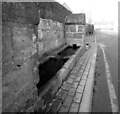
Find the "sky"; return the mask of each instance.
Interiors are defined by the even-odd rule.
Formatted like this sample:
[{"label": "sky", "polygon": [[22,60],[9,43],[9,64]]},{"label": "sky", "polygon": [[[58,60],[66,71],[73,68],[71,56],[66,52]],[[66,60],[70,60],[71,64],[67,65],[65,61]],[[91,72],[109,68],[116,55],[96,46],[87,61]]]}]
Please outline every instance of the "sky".
[{"label": "sky", "polygon": [[65,2],[69,7],[72,11],[74,13],[79,13],[83,12],[86,13],[87,22],[92,21],[92,23],[99,23],[103,24],[106,23],[110,24],[109,23],[114,25],[117,26],[118,24],[118,3],[120,0],[55,0],[57,1],[61,4],[63,4]]}]

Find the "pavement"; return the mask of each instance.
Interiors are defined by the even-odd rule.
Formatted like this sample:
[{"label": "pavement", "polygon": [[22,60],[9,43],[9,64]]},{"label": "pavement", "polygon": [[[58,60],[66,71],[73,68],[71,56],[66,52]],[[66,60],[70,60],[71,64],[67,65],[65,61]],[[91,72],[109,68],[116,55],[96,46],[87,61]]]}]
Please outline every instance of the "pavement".
[{"label": "pavement", "polygon": [[50,104],[47,110],[47,112],[82,112],[91,112],[92,104],[93,91],[94,81],[94,76],[96,60],[97,50],[97,46],[95,43],[91,43],[87,50],[78,60],[77,62],[67,77],[67,78],[63,83],[59,90],[55,96],[55,97]]}]

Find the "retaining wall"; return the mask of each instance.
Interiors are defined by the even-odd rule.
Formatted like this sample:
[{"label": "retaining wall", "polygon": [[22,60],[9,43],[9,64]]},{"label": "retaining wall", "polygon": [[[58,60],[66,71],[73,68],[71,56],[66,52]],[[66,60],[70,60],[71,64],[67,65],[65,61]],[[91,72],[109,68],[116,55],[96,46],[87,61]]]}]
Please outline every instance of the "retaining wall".
[{"label": "retaining wall", "polygon": [[15,23],[4,23],[2,29],[2,46],[3,44],[2,51],[2,64],[3,62],[2,71],[2,105],[3,111],[9,112],[10,111],[16,111],[24,109],[29,103],[29,105],[35,101],[34,94],[36,92],[36,88],[34,82],[35,78],[36,78],[33,71],[36,60],[36,51],[37,53],[36,46],[36,42],[33,38],[34,34],[35,35],[32,25],[28,25]]},{"label": "retaining wall", "polygon": [[[41,12],[45,12],[41,14],[46,18],[48,16],[48,20],[44,19],[40,19],[39,8],[37,2],[36,4],[32,3],[10,2],[12,3],[2,3],[2,11],[3,9],[2,16],[3,17],[2,24],[2,106],[3,112],[16,112],[34,111],[36,107],[40,107],[44,106],[44,101],[39,102],[40,97],[38,96],[37,89],[36,85],[40,79],[39,78],[38,74],[37,67],[36,67],[39,60],[40,55],[41,56],[48,51],[51,51],[64,44],[63,33],[63,26],[60,22],[56,22],[58,18],[53,21],[49,18],[50,13],[47,14],[47,10]],[[49,3],[44,7],[46,8],[50,7]],[[60,12],[61,11],[56,8],[56,12]],[[57,5],[60,7],[60,4]],[[40,105],[36,105],[34,104],[39,104]],[[53,11],[52,14],[54,14],[55,15]],[[60,18],[63,20],[65,19]]]}]

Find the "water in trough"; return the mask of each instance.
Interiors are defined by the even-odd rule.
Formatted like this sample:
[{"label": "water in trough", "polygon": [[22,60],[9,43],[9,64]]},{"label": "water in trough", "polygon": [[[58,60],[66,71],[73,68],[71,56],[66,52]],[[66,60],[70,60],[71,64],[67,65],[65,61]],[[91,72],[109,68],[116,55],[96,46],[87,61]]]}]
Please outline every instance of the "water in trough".
[{"label": "water in trough", "polygon": [[38,90],[46,84],[47,84],[48,81],[52,79],[53,75],[54,77],[56,73],[61,69],[64,64],[69,58],[71,56],[76,52],[79,47],[78,47],[74,49],[73,49],[72,45],[71,47],[69,46],[57,54],[57,56],[53,56],[48,59],[48,60],[41,64],[40,63],[38,67],[39,71],[39,79],[40,79],[37,85]]}]

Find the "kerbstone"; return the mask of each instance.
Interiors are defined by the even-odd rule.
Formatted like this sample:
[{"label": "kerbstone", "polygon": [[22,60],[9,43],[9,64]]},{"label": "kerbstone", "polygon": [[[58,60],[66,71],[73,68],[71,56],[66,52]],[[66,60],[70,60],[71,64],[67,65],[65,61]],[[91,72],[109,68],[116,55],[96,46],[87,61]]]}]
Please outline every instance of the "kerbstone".
[{"label": "kerbstone", "polygon": [[82,93],[84,88],[84,86],[78,86],[77,91],[78,92]]},{"label": "kerbstone", "polygon": [[86,82],[86,80],[82,80],[84,79],[81,80],[79,85],[84,86]]},{"label": "kerbstone", "polygon": [[75,102],[80,103],[82,96],[82,94],[77,92],[75,95],[73,102],[74,101]]},{"label": "kerbstone", "polygon": [[59,112],[68,112],[69,108],[70,107],[64,106],[61,107]]},{"label": "kerbstone", "polygon": [[82,76],[82,79],[86,80],[87,78],[87,76]]},{"label": "kerbstone", "polygon": [[69,83],[65,83],[62,88],[65,90],[69,90],[71,88],[71,84]]},{"label": "kerbstone", "polygon": [[77,88],[78,84],[78,82],[73,82],[72,86],[70,87]]},{"label": "kerbstone", "polygon": [[66,96],[68,92],[68,91],[61,89],[61,90],[57,96],[58,99],[64,99]]},{"label": "kerbstone", "polygon": [[72,103],[71,108],[70,106],[70,111],[68,112],[78,112],[79,104],[80,103]]}]

